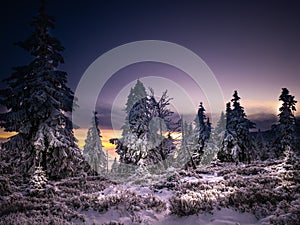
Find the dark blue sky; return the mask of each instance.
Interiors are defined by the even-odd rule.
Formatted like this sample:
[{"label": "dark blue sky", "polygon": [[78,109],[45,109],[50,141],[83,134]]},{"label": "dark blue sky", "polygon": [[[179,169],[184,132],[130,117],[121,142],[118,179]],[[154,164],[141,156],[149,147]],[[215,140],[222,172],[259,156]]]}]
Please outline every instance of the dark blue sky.
[{"label": "dark blue sky", "polygon": [[[300,41],[300,8],[297,1],[206,1],[98,1],[87,0],[83,1],[51,0],[48,4],[48,13],[56,17],[56,29],[52,32],[62,43],[66,49],[63,54],[65,58],[65,63],[61,68],[69,73],[69,84],[74,91],[80,78],[89,65],[98,57],[107,51],[120,45],[133,41],[154,39],[174,42],[190,49],[196,53],[205,61],[215,74],[223,90],[225,101],[230,100],[233,89],[238,89],[247,111],[251,114],[264,112],[276,103],[282,87],[288,87],[298,100],[300,96]],[[0,77],[5,79],[11,72],[11,67],[28,63],[30,59],[25,51],[13,45],[13,42],[24,40],[31,32],[29,24],[40,5],[38,0],[32,1],[22,1],[13,0],[2,2],[0,7],[1,27],[1,60]],[[137,74],[128,75],[128,81],[132,80]],[[110,95],[109,88],[103,95]],[[119,81],[120,84],[125,84],[126,80]],[[123,87],[119,86],[116,91]]]}]

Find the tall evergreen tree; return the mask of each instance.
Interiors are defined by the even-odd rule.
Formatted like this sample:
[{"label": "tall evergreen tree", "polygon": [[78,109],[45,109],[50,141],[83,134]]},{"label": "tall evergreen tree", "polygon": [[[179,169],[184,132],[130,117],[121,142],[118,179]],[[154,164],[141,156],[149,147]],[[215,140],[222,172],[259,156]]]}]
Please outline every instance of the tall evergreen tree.
[{"label": "tall evergreen tree", "polygon": [[[168,109],[171,100],[165,91],[162,96],[158,101],[154,96],[153,90],[150,90],[151,94],[149,96],[146,92],[146,97],[140,98],[145,94],[142,82],[138,81],[135,87],[131,91],[128,97],[128,101],[126,105],[126,109],[130,110],[127,116],[127,124],[123,128],[123,133],[122,138],[118,140],[112,138],[111,141],[117,144],[116,151],[120,156],[120,162],[123,163],[136,165],[145,164],[151,164],[164,162],[167,157],[174,152],[175,147],[170,134],[173,130],[175,126],[171,119],[173,112]],[[131,106],[132,99],[138,95],[140,99],[136,98],[137,101]],[[169,133],[168,137],[164,137],[165,132]],[[136,90],[139,94],[135,94]]]},{"label": "tall evergreen tree", "polygon": [[185,120],[184,122],[183,117],[182,115],[181,122],[181,130],[180,128],[181,134],[181,139],[180,146],[181,147],[177,148],[176,154],[177,152],[176,161],[176,167],[183,168],[183,167],[188,161],[191,157],[188,153],[187,151],[186,144],[186,134],[188,137],[189,132],[191,132],[191,130],[189,130],[189,125]]},{"label": "tall evergreen tree", "polygon": [[277,157],[281,156],[285,149],[287,148],[292,149],[294,148],[295,134],[295,127],[296,119],[295,121],[294,111],[296,111],[296,107],[295,106],[297,102],[294,98],[296,98],[295,97],[289,94],[289,90],[286,88],[282,88],[282,91],[280,97],[279,95],[279,100],[282,101],[282,105],[279,109],[280,113],[278,114],[279,120],[279,124],[273,125],[272,129],[276,137],[274,142],[275,152],[275,153]]},{"label": "tall evergreen tree", "polygon": [[218,154],[218,159],[222,161],[232,161],[231,150],[233,147],[233,137],[230,131],[234,130],[233,129],[231,121],[231,117],[232,117],[231,113],[232,111],[231,106],[231,102],[228,102],[226,105],[226,111],[225,118],[220,118],[220,120],[222,119],[224,123],[224,119],[226,121],[225,130],[222,136],[221,145]]},{"label": "tall evergreen tree", "polygon": [[124,124],[122,127],[122,136],[120,139],[114,138],[110,139],[110,143],[116,144],[116,153],[118,153],[120,157],[119,160],[123,163],[128,163],[127,159],[129,158],[128,155],[128,150],[127,143],[124,142],[128,142],[130,136],[130,139],[134,138],[136,138],[131,135],[132,133],[130,129],[134,127],[129,123],[130,119],[130,113],[132,113],[134,105],[135,105],[140,101],[146,101],[141,99],[145,99],[147,95],[146,90],[143,83],[139,80],[138,80],[133,88],[131,88],[130,92],[127,98],[127,101],[125,105],[125,109],[126,115],[125,119]]},{"label": "tall evergreen tree", "polygon": [[92,121],[92,126],[88,129],[87,138],[86,137],[83,153],[85,158],[93,170],[98,174],[104,173],[106,169],[107,163],[107,157],[102,148],[101,133],[99,127],[99,120],[97,116],[97,112],[94,112],[94,115]]},{"label": "tall evergreen tree", "polygon": [[[165,91],[159,100],[155,99],[153,90],[151,90],[151,95],[144,98],[137,102],[133,107],[129,117],[129,121],[131,134],[130,137],[134,139],[137,138],[136,143],[140,143],[142,146],[135,145],[136,148],[132,148],[128,151],[133,153],[129,154],[132,159],[131,155],[135,155],[138,156],[138,160],[133,160],[137,162],[142,159],[144,160],[146,164],[160,163],[161,162],[166,166],[164,163],[167,157],[172,154],[175,148],[173,141],[170,134],[173,130],[175,128],[175,124],[172,122],[171,117],[173,113],[168,107],[170,103],[171,99],[167,96],[167,91]],[[167,138],[163,135],[168,132],[168,136]]]},{"label": "tall evergreen tree", "polygon": [[[197,135],[198,139],[198,144],[194,145],[195,148],[193,150],[193,157],[196,164],[199,164],[201,159],[202,154],[203,156],[205,146],[210,137],[211,133],[211,124],[209,120],[209,118],[207,118],[205,113],[205,109],[202,102],[200,102],[200,103],[197,115],[195,129],[195,134]],[[193,139],[192,136],[191,139]],[[194,142],[193,140],[192,143]]]},{"label": "tall evergreen tree", "polygon": [[226,117],[223,111],[222,110],[220,117],[220,118],[217,123],[216,127],[213,129],[213,133],[215,141],[219,150],[220,151],[222,147],[222,144],[224,137],[226,129]]},{"label": "tall evergreen tree", "polygon": [[71,122],[68,116],[72,111],[72,106],[74,97],[72,91],[66,86],[67,80],[67,73],[58,69],[59,65],[64,62],[61,53],[64,49],[60,42],[50,34],[50,30],[54,28],[54,21],[53,17],[46,15],[44,4],[40,9],[38,14],[34,19],[32,23],[34,30],[31,36],[23,42],[16,43],[28,52],[34,58],[28,65],[15,67],[14,71],[10,77],[4,80],[8,87],[1,91],[1,103],[8,110],[0,115],[0,126],[9,132],[13,131],[18,133],[1,147],[15,159],[15,166],[19,168],[21,172],[25,172],[31,171],[32,175],[36,166],[41,166],[48,176],[52,178],[56,178],[65,177],[74,174],[82,157],[81,153],[75,142]]},{"label": "tall evergreen tree", "polygon": [[214,133],[218,134],[222,134],[225,131],[226,127],[226,117],[223,111],[222,110],[220,117],[214,130]]},{"label": "tall evergreen tree", "polygon": [[223,141],[225,136],[226,130],[226,117],[223,111],[222,110],[220,117],[214,130],[213,129],[213,133],[214,139],[218,149],[217,158],[221,160],[222,161],[227,161],[223,158],[225,157],[225,153],[223,151]]},{"label": "tall evergreen tree", "polygon": [[126,114],[126,116],[123,127],[122,128],[122,136],[128,134],[129,130],[129,115],[132,110],[133,106],[139,101],[147,96],[146,89],[143,84],[140,80],[137,80],[137,81],[134,87],[132,88],[131,89],[127,99],[125,110]]},{"label": "tall evergreen tree", "polygon": [[255,127],[255,124],[249,120],[248,120],[243,108],[239,103],[240,98],[238,95],[237,91],[234,91],[233,97],[231,101],[233,108],[231,109],[230,103],[227,103],[226,108],[226,121],[227,119],[226,131],[223,143],[223,151],[224,155],[219,154],[221,160],[229,161],[233,160],[236,162],[243,162],[247,161],[250,162],[251,158],[251,153],[253,150],[253,144],[252,139],[250,135],[250,129]]}]

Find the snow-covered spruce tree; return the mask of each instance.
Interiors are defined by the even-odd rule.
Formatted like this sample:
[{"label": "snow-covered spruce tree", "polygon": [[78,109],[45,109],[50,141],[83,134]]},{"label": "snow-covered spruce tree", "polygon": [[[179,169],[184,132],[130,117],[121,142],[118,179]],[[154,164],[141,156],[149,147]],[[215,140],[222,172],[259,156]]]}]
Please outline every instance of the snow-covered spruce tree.
[{"label": "snow-covered spruce tree", "polygon": [[[163,93],[162,97],[158,100],[154,97],[154,93],[151,89],[151,94],[137,101],[132,107],[128,116],[128,132],[123,133],[122,138],[116,141],[112,139],[117,145],[116,151],[120,156],[120,161],[121,163],[137,165],[147,165],[160,163],[164,165],[164,160],[175,151],[175,147],[170,134],[175,126],[170,118],[173,113],[168,108],[171,98],[167,97],[167,92]],[[168,137],[164,137],[164,133],[169,133]]]},{"label": "snow-covered spruce tree", "polygon": [[[129,120],[131,134],[130,135],[131,139],[137,139],[133,142],[137,145],[132,145],[128,152],[132,152],[128,155],[131,160],[133,155],[138,156],[134,160],[135,164],[136,163],[143,158],[144,163],[148,165],[162,162],[164,164],[167,157],[171,155],[174,151],[175,147],[172,139],[170,134],[173,130],[175,126],[170,118],[172,115],[174,113],[167,108],[170,103],[171,98],[167,97],[167,92],[164,92],[162,96],[158,101],[155,99],[153,90],[151,90],[151,95],[144,98],[135,104],[130,113]],[[164,133],[168,133],[168,138],[164,137]]]},{"label": "snow-covered spruce tree", "polygon": [[97,112],[94,112],[93,118],[92,121],[92,126],[88,129],[87,138],[86,138],[84,147],[83,151],[84,157],[89,164],[93,171],[98,174],[104,174],[107,166],[107,157],[102,148],[101,133],[99,127],[99,120],[97,116]]},{"label": "snow-covered spruce tree", "polygon": [[224,148],[223,152],[225,152],[225,159],[227,158],[229,151],[233,161],[238,162],[250,162],[251,160],[253,148],[253,143],[252,139],[250,135],[250,129],[255,127],[255,124],[249,120],[248,120],[243,108],[239,102],[240,98],[238,95],[237,91],[234,91],[232,102],[233,109],[230,108],[230,104],[227,104],[227,108],[226,112],[228,113],[227,121],[226,132],[223,143]]},{"label": "snow-covered spruce tree", "polygon": [[[226,123],[225,128],[226,128],[222,136],[223,139],[222,140],[220,149],[218,153],[218,159],[221,161],[225,162],[232,161],[231,152],[232,147],[233,149],[233,143],[232,145],[233,140],[233,136],[232,136],[230,131],[234,130],[233,129],[231,119],[232,117],[231,112],[232,114],[231,104],[229,101],[226,105],[226,112],[225,119]],[[224,118],[220,118],[220,120],[221,122],[221,119],[224,120]]]},{"label": "snow-covered spruce tree", "polygon": [[282,91],[280,97],[279,95],[279,100],[282,101],[282,105],[279,109],[280,113],[278,115],[279,119],[279,123],[275,125],[273,125],[272,130],[275,136],[275,140],[273,146],[274,151],[277,157],[281,157],[286,148],[287,149],[294,150],[295,140],[295,125],[296,119],[295,121],[294,111],[296,111],[296,107],[295,106],[297,102],[292,95],[289,94],[289,90],[286,88],[282,88]]},{"label": "snow-covered spruce tree", "polygon": [[204,149],[205,145],[209,139],[211,134],[211,124],[209,120],[209,118],[207,118],[205,113],[205,109],[202,102],[200,102],[200,103],[196,120],[196,124],[195,129],[196,135],[198,132],[198,143],[197,147],[193,152],[193,157],[196,164],[199,164],[202,156],[204,152]]},{"label": "snow-covered spruce tree", "polygon": [[123,136],[129,133],[129,115],[131,111],[133,106],[140,100],[146,97],[147,96],[146,89],[143,84],[140,80],[137,80],[137,81],[134,87],[132,88],[131,89],[127,99],[125,110],[126,114],[126,118],[125,119],[124,124],[122,127],[122,136]]},{"label": "snow-covered spruce tree", "polygon": [[128,95],[125,109],[126,115],[125,119],[124,124],[122,127],[122,136],[120,139],[114,138],[110,139],[110,143],[116,144],[116,151],[120,157],[120,162],[124,163],[128,163],[126,157],[128,148],[127,148],[126,144],[124,144],[125,139],[128,139],[128,135],[130,135],[131,131],[130,132],[129,118],[130,112],[131,112],[134,105],[139,101],[147,96],[146,89],[143,84],[140,80],[137,80],[136,84],[135,85],[130,91],[129,95]]},{"label": "snow-covered spruce tree", "polygon": [[218,153],[221,150],[223,145],[222,144],[226,130],[226,117],[223,111],[222,111],[219,119],[216,126],[213,130],[213,134],[215,142],[218,148]]},{"label": "snow-covered spruce tree", "polygon": [[50,29],[54,28],[54,19],[46,14],[44,5],[42,6],[32,23],[34,30],[31,36],[23,42],[18,42],[17,45],[29,52],[33,59],[28,65],[15,67],[12,75],[8,78],[4,80],[8,87],[1,91],[1,103],[8,110],[0,115],[0,124],[6,131],[11,132],[13,131],[19,133],[2,145],[2,149],[7,153],[9,153],[14,167],[17,167],[21,173],[32,174],[36,166],[40,165],[46,173],[49,178],[60,178],[72,175],[78,172],[82,158],[81,153],[75,142],[76,141],[72,130],[72,124],[68,116],[72,111],[72,106],[74,97],[72,91],[66,86],[67,80],[67,73],[59,70],[59,65],[64,62],[61,53],[64,49],[58,40],[50,35]]},{"label": "snow-covered spruce tree", "polygon": [[217,158],[217,154],[219,150],[219,143],[220,141],[218,136],[214,133],[214,129],[212,129],[209,117],[207,118],[206,127],[206,133],[210,135],[209,136],[206,140],[205,142],[203,154],[201,158],[200,164],[202,165],[206,165],[210,164],[211,161]]},{"label": "snow-covered spruce tree", "polygon": [[187,121],[184,121],[182,116],[181,123],[181,140],[179,148],[177,148],[177,153],[175,166],[179,168],[184,168],[186,170],[190,163],[191,165],[195,170],[196,168],[196,166],[194,162],[192,157],[192,153],[191,153],[188,145],[189,139],[193,133],[193,128],[191,123],[187,123]]},{"label": "snow-covered spruce tree", "polygon": [[145,158],[147,154],[147,149],[154,147],[150,146],[150,142],[148,145],[149,129],[149,124],[151,120],[153,100],[148,96],[135,103],[130,112],[128,118],[129,132],[121,138],[122,142],[120,146],[121,148],[116,150],[120,157],[120,162],[130,164],[138,165],[139,161]]}]

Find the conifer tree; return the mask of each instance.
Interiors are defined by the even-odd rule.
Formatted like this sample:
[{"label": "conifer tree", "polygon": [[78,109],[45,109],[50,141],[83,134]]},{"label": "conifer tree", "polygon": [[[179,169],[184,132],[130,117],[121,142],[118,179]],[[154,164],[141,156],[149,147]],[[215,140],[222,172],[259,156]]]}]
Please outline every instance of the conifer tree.
[{"label": "conifer tree", "polygon": [[232,115],[231,102],[228,102],[226,105],[226,113],[225,117],[226,123],[225,130],[223,136],[222,144],[218,153],[218,159],[224,162],[232,161],[231,150],[233,147],[233,138],[232,133],[231,135],[233,129],[231,119],[232,121]]},{"label": "conifer tree", "polygon": [[295,97],[289,94],[289,90],[286,88],[282,88],[282,91],[280,97],[279,95],[279,100],[282,101],[282,105],[279,109],[280,113],[278,114],[279,120],[279,124],[273,125],[272,129],[276,137],[274,142],[275,152],[276,156],[279,157],[281,156],[285,149],[291,149],[293,150],[295,142],[295,125],[296,119],[295,121],[294,111],[296,111],[296,107],[295,106],[297,102],[294,98],[296,98]]},{"label": "conifer tree", "polygon": [[137,81],[134,87],[132,88],[131,89],[127,99],[125,110],[126,114],[126,116],[123,127],[122,128],[122,136],[128,134],[129,130],[129,115],[132,110],[133,106],[139,101],[147,96],[146,90],[143,84],[140,80],[137,80]]},{"label": "conifer tree", "polygon": [[192,135],[190,139],[191,143],[194,147],[193,151],[192,149],[193,154],[193,158],[196,164],[199,164],[201,160],[202,154],[203,156],[205,146],[210,137],[211,133],[211,124],[209,118],[207,118],[205,113],[205,109],[202,102],[200,102],[200,103],[196,120],[195,131],[195,135],[197,135],[198,139],[198,144],[195,144],[193,140],[193,139]]},{"label": "conifer tree", "polygon": [[41,166],[49,178],[60,178],[75,174],[78,171],[82,157],[81,153],[75,142],[75,138],[72,131],[72,124],[68,116],[72,111],[72,106],[74,97],[71,89],[67,87],[67,73],[58,69],[59,65],[64,62],[61,53],[64,49],[58,40],[51,36],[50,30],[54,28],[54,21],[53,17],[46,15],[44,4],[40,9],[38,14],[34,19],[32,23],[34,30],[31,36],[23,42],[18,42],[17,45],[24,49],[32,56],[33,60],[27,65],[15,67],[11,76],[4,80],[8,87],[0,91],[0,100],[2,105],[8,110],[0,115],[0,126],[10,132],[15,131],[18,133],[7,142],[3,144],[2,149],[9,154],[14,166],[18,168],[20,172],[32,174],[36,166]]},{"label": "conifer tree", "polygon": [[214,130],[215,133],[220,134],[225,131],[226,125],[226,117],[223,111],[222,110],[220,117]]},{"label": "conifer tree", "polygon": [[135,85],[130,91],[129,95],[128,95],[125,109],[126,115],[125,119],[124,124],[122,127],[122,136],[120,139],[114,138],[110,139],[110,143],[116,144],[116,153],[118,153],[120,157],[120,162],[123,163],[127,163],[127,159],[126,158],[128,154],[128,148],[126,143],[125,143],[131,135],[130,126],[130,122],[129,124],[130,118],[130,113],[136,104],[147,96],[146,90],[143,83],[139,80],[138,79]]},{"label": "conifer tree", "polygon": [[92,121],[92,126],[88,129],[87,138],[86,137],[83,153],[85,158],[93,170],[98,174],[104,173],[106,168],[107,162],[107,157],[102,148],[101,133],[99,127],[99,120],[97,116],[97,112],[94,112],[93,118]]},{"label": "conifer tree", "polygon": [[[171,98],[169,98],[166,90],[158,101],[154,96],[154,91],[150,89],[151,94],[141,98],[146,93],[142,82],[138,81],[134,88],[130,92],[126,106],[126,110],[130,110],[127,116],[127,124],[123,128],[123,134],[121,139],[111,139],[111,142],[117,144],[116,151],[119,154],[121,163],[137,165],[141,164],[146,165],[158,163],[163,163],[166,158],[174,152],[175,148],[170,133],[176,128],[175,123],[172,122],[171,117],[173,113],[168,107],[170,104]],[[134,97],[137,101],[132,105]],[[164,137],[165,132],[168,133],[168,137]],[[140,96],[137,98],[134,96]]]},{"label": "conifer tree", "polygon": [[255,124],[249,120],[248,120],[243,108],[239,103],[240,98],[238,95],[237,91],[234,91],[233,97],[231,101],[233,107],[231,110],[231,104],[227,102],[226,109],[226,121],[227,119],[226,131],[223,143],[223,148],[222,152],[223,154],[219,154],[220,160],[231,161],[235,161],[236,163],[241,162],[250,162],[251,158],[251,154],[253,150],[253,143],[252,139],[250,135],[250,129],[255,127]]},{"label": "conifer tree", "polygon": [[226,129],[226,117],[223,111],[222,111],[219,119],[216,126],[213,131],[213,136],[214,134],[215,141],[220,153],[221,147],[222,149],[222,144],[224,137]]},{"label": "conifer tree", "polygon": [[191,166],[195,169],[196,169],[196,165],[193,159],[192,154],[193,152],[190,150],[192,149],[190,145],[191,137],[192,137],[194,133],[194,129],[193,128],[192,123],[188,123],[188,122],[183,120],[183,117],[181,117],[181,130],[180,128],[181,134],[181,140],[179,148],[177,148],[177,154],[175,164],[176,167],[181,168],[187,169],[190,165]]}]

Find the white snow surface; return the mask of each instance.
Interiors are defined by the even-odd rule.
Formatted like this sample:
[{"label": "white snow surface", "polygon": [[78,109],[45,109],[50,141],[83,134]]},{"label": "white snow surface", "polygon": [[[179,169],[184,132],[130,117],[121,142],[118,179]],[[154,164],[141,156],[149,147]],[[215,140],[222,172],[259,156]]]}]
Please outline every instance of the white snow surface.
[{"label": "white snow surface", "polygon": [[[100,213],[92,209],[79,212],[85,216],[85,224],[87,225],[108,223],[112,221],[120,222],[126,225],[142,224],[147,225],[251,225],[260,224],[254,215],[249,213],[243,213],[227,208],[215,209],[210,213],[206,213],[195,215],[178,217],[180,216],[170,214],[169,206],[169,198],[174,195],[175,192],[164,188],[155,192],[147,186],[137,186],[122,184],[124,185],[113,186],[109,186],[100,193],[98,199],[100,199],[105,196],[118,194],[125,190],[128,191],[134,192],[138,195],[145,196],[152,195],[157,197],[164,201],[168,206],[166,210],[162,212],[156,212],[153,210],[142,210],[137,213],[140,221],[138,222],[132,222],[132,219],[129,214],[125,211],[114,209],[110,209],[106,212]],[[202,178],[199,180],[210,182],[217,182],[223,179],[223,177],[213,175],[201,174]],[[195,177],[185,177],[179,180],[182,182],[193,182],[197,183],[199,179]]]},{"label": "white snow surface", "polygon": [[93,210],[89,210],[81,213],[85,215],[86,222],[85,223],[86,225],[99,224],[99,225],[106,222],[115,221],[121,222],[127,225],[139,224],[152,225],[251,225],[260,224],[253,214],[247,213],[241,213],[227,208],[223,208],[219,210],[215,210],[211,213],[207,213],[196,215],[187,216],[179,217],[175,215],[171,215],[167,212],[157,213],[152,210],[145,210],[141,211],[142,223],[136,223],[132,222],[129,216],[123,215],[118,211],[114,209],[111,209],[101,215],[99,212]]}]

